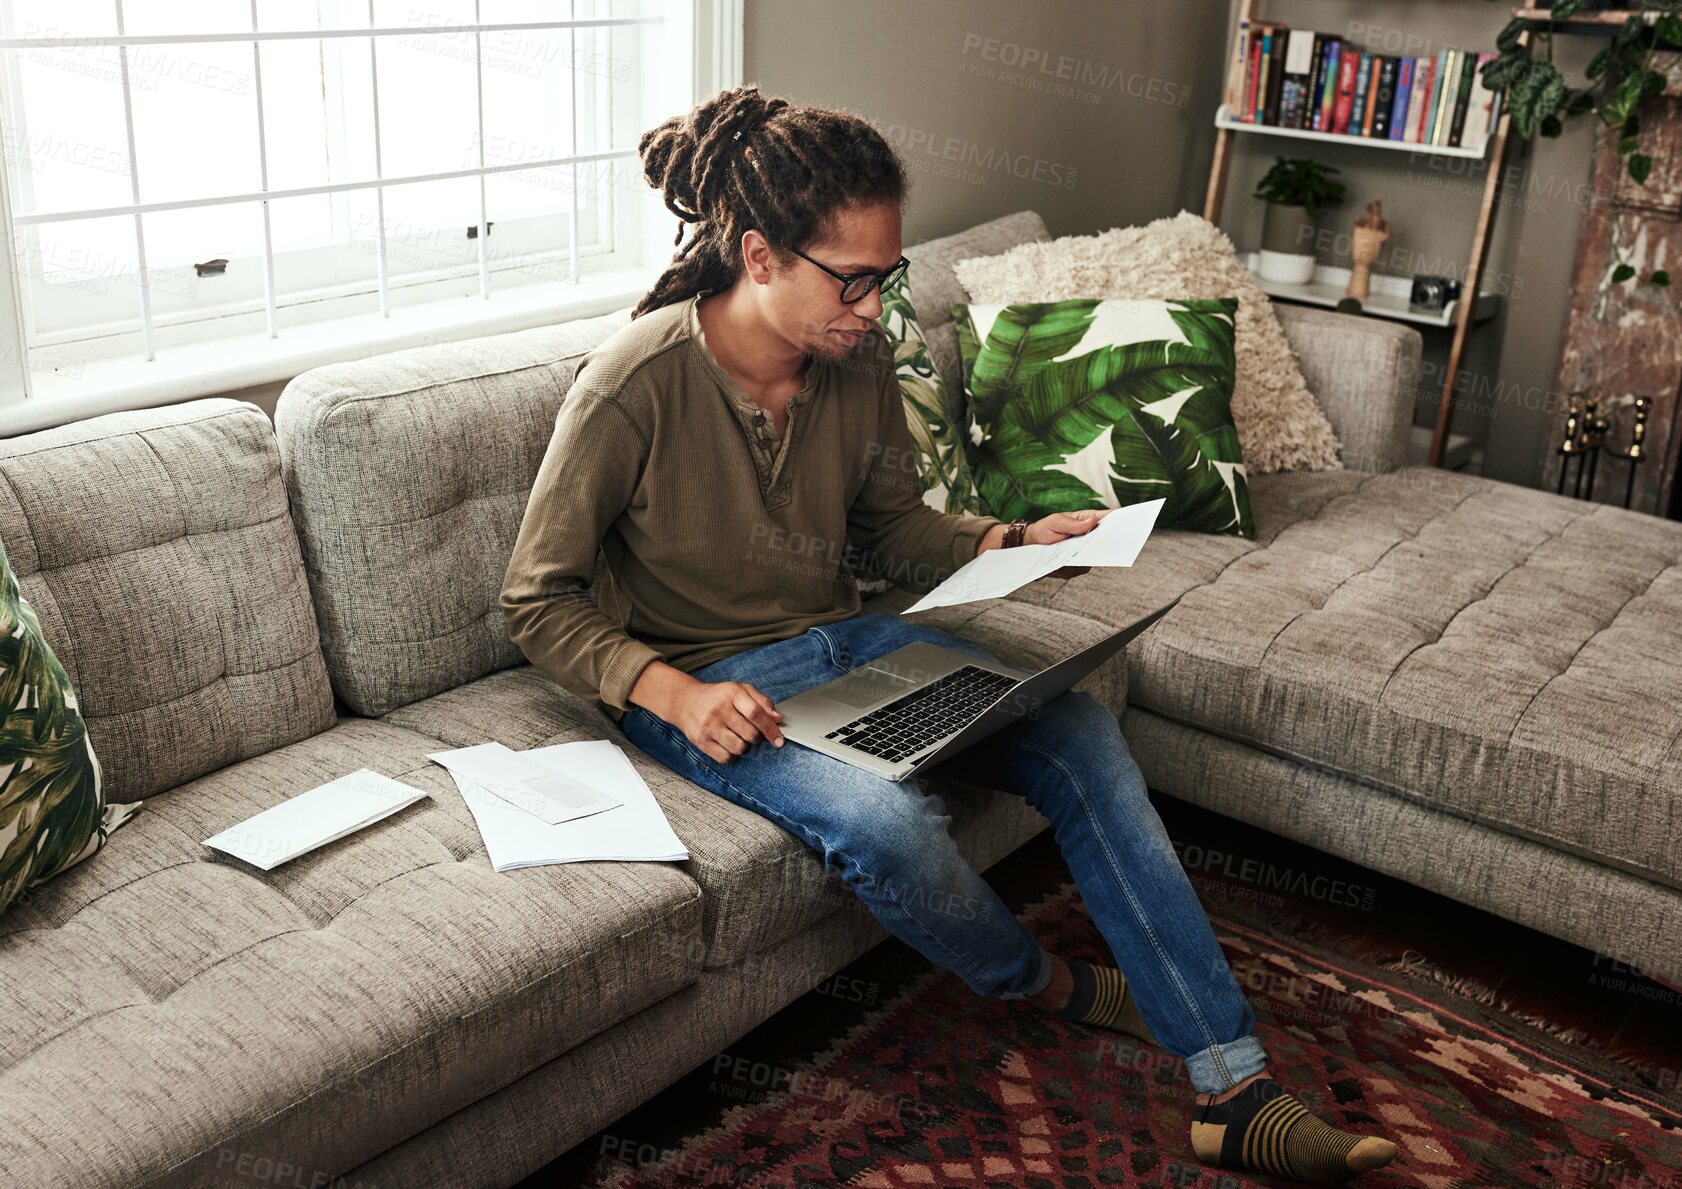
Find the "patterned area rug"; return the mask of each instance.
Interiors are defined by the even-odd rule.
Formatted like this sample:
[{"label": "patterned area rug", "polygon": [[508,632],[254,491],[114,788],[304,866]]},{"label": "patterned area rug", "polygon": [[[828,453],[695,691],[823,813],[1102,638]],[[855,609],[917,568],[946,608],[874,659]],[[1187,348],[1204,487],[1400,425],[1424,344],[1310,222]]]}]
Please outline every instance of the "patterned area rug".
[{"label": "patterned area rug", "polygon": [[[934,969],[864,1019],[840,1042],[770,1088],[720,1074],[712,1091],[739,1100],[718,1125],[640,1169],[603,1159],[589,1183],[615,1189],[660,1185],[919,1187],[1175,1186],[1179,1189],[1231,1189],[1289,1183],[1204,1167],[1188,1147],[1191,1090],[1179,1059],[1124,1036],[1065,1023],[1025,1004],[979,999],[954,975]],[[1682,1189],[1682,1093],[1644,1088],[1628,1070],[1425,980],[1344,957],[1309,942],[1279,939],[1226,913],[1216,913],[1214,930],[1255,1009],[1273,1073],[1307,1105],[1347,1130],[1385,1133],[1402,1149],[1393,1165],[1353,1182],[1362,1187],[1550,1186]],[[1052,951],[1101,962],[1110,958],[1072,883],[1022,913],[1036,935]]]}]

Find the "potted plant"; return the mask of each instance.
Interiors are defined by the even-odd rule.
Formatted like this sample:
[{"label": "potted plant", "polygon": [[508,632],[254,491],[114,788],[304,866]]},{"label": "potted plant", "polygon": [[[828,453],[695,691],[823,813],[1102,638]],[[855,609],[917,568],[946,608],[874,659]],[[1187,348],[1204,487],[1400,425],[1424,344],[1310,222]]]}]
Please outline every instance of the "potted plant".
[{"label": "potted plant", "polygon": [[1260,181],[1253,195],[1267,202],[1258,272],[1262,278],[1283,283],[1304,284],[1312,280],[1315,264],[1314,249],[1322,208],[1339,203],[1345,187],[1328,176],[1339,171],[1313,159],[1275,157],[1274,163]]},{"label": "potted plant", "polygon": [[[1630,180],[1643,187],[1654,170],[1655,155],[1673,151],[1661,131],[1645,132],[1642,121],[1643,104],[1675,89],[1670,79],[1682,70],[1682,0],[1633,0],[1615,5],[1595,0],[1552,0],[1545,17],[1515,16],[1496,38],[1497,55],[1480,69],[1484,86],[1501,96],[1515,134],[1526,139],[1559,137],[1568,121],[1594,112],[1601,124],[1601,134],[1613,140]],[[1554,38],[1561,26],[1587,9],[1623,8],[1633,12],[1628,22],[1606,26],[1612,37],[1584,67],[1584,81],[1579,89],[1553,61]],[[1613,242],[1615,267],[1610,279],[1616,285],[1638,278],[1637,269],[1624,259],[1622,245]],[[1637,282],[1666,288],[1671,282],[1667,268],[1653,268]]]}]

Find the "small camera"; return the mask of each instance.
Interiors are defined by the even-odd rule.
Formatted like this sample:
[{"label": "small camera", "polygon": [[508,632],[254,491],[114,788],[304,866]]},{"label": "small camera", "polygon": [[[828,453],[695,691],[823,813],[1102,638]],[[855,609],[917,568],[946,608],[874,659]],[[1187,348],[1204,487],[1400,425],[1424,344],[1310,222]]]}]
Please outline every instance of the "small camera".
[{"label": "small camera", "polygon": [[1420,275],[1413,278],[1409,304],[1415,308],[1427,310],[1441,310],[1460,296],[1461,284],[1458,280],[1440,276]]}]

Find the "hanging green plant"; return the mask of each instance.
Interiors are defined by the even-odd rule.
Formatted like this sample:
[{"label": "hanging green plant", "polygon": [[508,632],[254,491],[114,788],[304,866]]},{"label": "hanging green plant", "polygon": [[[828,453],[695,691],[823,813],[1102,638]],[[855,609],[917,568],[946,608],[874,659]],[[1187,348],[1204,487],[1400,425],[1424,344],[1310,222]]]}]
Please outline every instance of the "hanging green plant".
[{"label": "hanging green plant", "polygon": [[[1567,120],[1595,112],[1609,135],[1616,129],[1616,150],[1631,180],[1645,186],[1653,166],[1652,156],[1641,152],[1640,103],[1664,92],[1668,76],[1652,66],[1655,51],[1682,48],[1682,0],[1643,0],[1631,5],[1631,16],[1586,66],[1587,86],[1574,90],[1553,60],[1556,25],[1596,6],[1589,0],[1555,0],[1545,21],[1521,17],[1512,19],[1496,38],[1497,55],[1482,68],[1482,81],[1491,91],[1502,93],[1513,131],[1526,139],[1559,137]],[[1635,278],[1637,270],[1620,259],[1611,277],[1616,284]],[[1644,283],[1663,287],[1669,284],[1668,272],[1657,270]],[[1545,58],[1535,55],[1538,44],[1545,49]],[[1527,41],[1523,35],[1533,30],[1537,35]]]}]

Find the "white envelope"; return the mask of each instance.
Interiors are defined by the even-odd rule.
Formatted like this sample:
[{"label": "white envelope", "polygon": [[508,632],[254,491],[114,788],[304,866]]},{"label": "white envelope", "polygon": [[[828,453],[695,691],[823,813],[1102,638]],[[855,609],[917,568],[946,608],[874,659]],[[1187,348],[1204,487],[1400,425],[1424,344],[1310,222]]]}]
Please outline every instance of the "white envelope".
[{"label": "white envelope", "polygon": [[526,753],[516,752],[502,744],[494,742],[430,754],[426,757],[446,767],[451,773],[485,789],[523,811],[551,825],[602,812],[622,804],[619,799],[549,766],[534,762]]},{"label": "white envelope", "polygon": [[202,841],[206,844],[268,871],[301,854],[366,827],[429,795],[425,792],[365,768],[300,793]]}]

